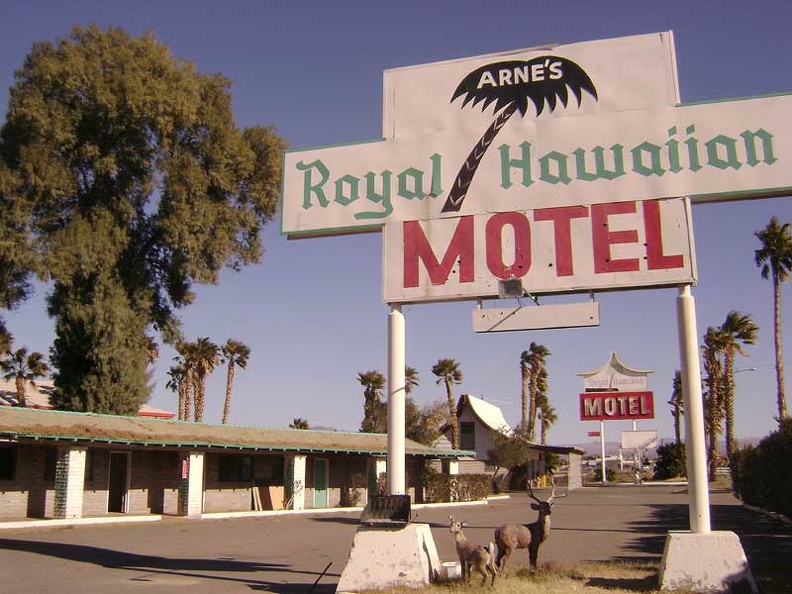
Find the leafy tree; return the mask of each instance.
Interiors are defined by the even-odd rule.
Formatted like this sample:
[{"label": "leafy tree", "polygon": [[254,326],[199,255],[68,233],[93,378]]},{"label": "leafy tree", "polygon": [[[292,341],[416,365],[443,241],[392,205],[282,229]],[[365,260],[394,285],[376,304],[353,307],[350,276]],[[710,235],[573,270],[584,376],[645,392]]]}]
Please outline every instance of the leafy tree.
[{"label": "leafy tree", "polygon": [[293,429],[302,430],[309,430],[309,424],[307,420],[300,418],[296,418],[289,424],[289,428]]},{"label": "leafy tree", "polygon": [[534,442],[535,438],[536,412],[536,399],[539,388],[540,376],[545,367],[547,358],[551,353],[546,347],[532,341],[528,351],[524,351],[521,355],[521,367],[523,364],[527,367],[529,377],[527,411],[525,399],[523,399],[523,421],[521,429],[525,432],[529,441]]},{"label": "leafy tree", "polygon": [[673,422],[675,438],[675,443],[681,443],[681,420],[684,413],[684,401],[682,387],[682,380],[680,370],[676,370],[672,382],[672,391],[670,399],[667,403],[670,405]]},{"label": "leafy tree", "polygon": [[439,430],[446,418],[446,405],[441,401],[436,402],[419,407],[411,397],[405,398],[405,437],[412,440],[425,445],[431,445],[435,442],[439,435]]},{"label": "leafy tree", "polygon": [[[35,266],[35,261],[27,232],[26,222],[30,217],[30,205],[13,200],[15,196],[20,190],[20,177],[8,167],[2,157],[2,145],[0,140],[0,226],[3,230],[3,239],[0,243],[0,309],[12,309],[28,298],[32,292],[32,286],[29,280]],[[4,329],[3,319],[0,319],[0,328]]]},{"label": "leafy tree", "polygon": [[707,442],[708,474],[710,481],[714,480],[718,455],[718,439],[721,434],[724,416],[723,393],[723,366],[721,357],[726,345],[726,339],[720,328],[708,327],[705,334],[702,349],[705,373],[704,384],[705,388],[702,395],[704,401],[705,431]]},{"label": "leafy tree", "polygon": [[730,311],[720,328],[725,340],[724,357],[724,396],[723,401],[725,416],[725,426],[726,448],[727,458],[736,448],[736,443],[734,435],[734,360],[736,352],[747,357],[742,345],[751,345],[755,344],[759,328],[753,321],[750,315],[735,311]]},{"label": "leafy tree", "polygon": [[191,63],[175,58],[151,33],[137,38],[116,27],[103,31],[95,27],[73,29],[68,37],[34,45],[15,77],[5,123],[0,134],[0,201],[19,225],[12,229],[12,253],[0,249],[0,279],[8,278],[8,260],[17,295],[24,293],[24,253],[31,254],[40,277],[53,283],[47,311],[56,321],[52,358],[58,408],[132,414],[148,399],[146,332],[152,326],[171,345],[182,339],[176,311],[194,301],[193,285],[217,283],[222,267],[238,268],[258,261],[261,253],[260,230],[275,215],[280,183],[281,155],[286,144],[269,128],[238,129],[232,117],[229,80],[220,75],[199,73]]},{"label": "leafy tree", "polygon": [[222,357],[222,361],[227,364],[227,375],[226,390],[222,418],[222,424],[226,424],[229,417],[232,394],[232,389],[236,365],[245,370],[250,354],[250,348],[241,342],[233,339],[228,339],[225,345],[221,346]]},{"label": "leafy tree", "polygon": [[7,329],[1,319],[0,322],[0,357],[10,352],[11,347],[13,340],[13,336]]},{"label": "leafy tree", "polygon": [[358,373],[358,381],[364,388],[364,416],[361,426],[360,431],[370,433],[387,433],[387,405],[382,400],[382,394],[386,384],[385,376],[376,370]]},{"label": "leafy tree", "polygon": [[[501,469],[507,470],[525,463],[530,457],[530,444],[519,431],[512,432],[491,431],[490,436],[492,447],[487,453],[489,463],[494,467],[493,479],[494,481]],[[504,473],[497,484],[497,490],[502,491],[501,486],[508,473]]]},{"label": "leafy tree", "polygon": [[765,229],[754,234],[761,242],[763,246],[755,251],[755,261],[760,270],[763,279],[771,278],[773,285],[775,365],[777,386],[778,425],[787,417],[787,410],[785,394],[781,326],[781,283],[786,282],[792,272],[792,236],[789,222],[782,225],[774,215]]},{"label": "leafy tree", "polygon": [[26,387],[28,383],[35,387],[35,379],[46,376],[49,372],[49,367],[44,359],[44,355],[38,352],[28,353],[27,348],[23,347],[5,355],[0,361],[0,365],[5,380],[15,380],[18,407],[27,407],[26,394]]},{"label": "leafy tree", "polygon": [[453,359],[440,359],[432,368],[432,373],[438,377],[437,384],[443,383],[446,390],[449,422],[451,426],[452,438],[452,449],[459,449],[459,425],[455,399],[452,385],[461,383],[463,376],[458,363]]}]

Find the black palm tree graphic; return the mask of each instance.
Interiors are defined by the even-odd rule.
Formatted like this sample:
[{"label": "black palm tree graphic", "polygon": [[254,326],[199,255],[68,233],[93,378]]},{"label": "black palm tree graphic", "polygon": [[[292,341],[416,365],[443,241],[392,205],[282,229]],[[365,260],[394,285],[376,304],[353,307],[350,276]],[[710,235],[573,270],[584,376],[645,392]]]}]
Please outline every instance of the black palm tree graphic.
[{"label": "black palm tree graphic", "polygon": [[528,99],[532,102],[538,116],[543,112],[546,104],[550,112],[554,111],[559,101],[566,108],[571,90],[580,106],[583,91],[587,92],[597,101],[597,92],[588,74],[576,63],[561,57],[546,55],[526,61],[515,60],[498,62],[481,67],[469,73],[456,88],[451,101],[464,96],[462,107],[482,103],[482,111],[494,103],[497,116],[476,144],[461,167],[441,212],[459,212],[475,173],[486,151],[500,130],[517,110],[524,117],[528,109]]}]

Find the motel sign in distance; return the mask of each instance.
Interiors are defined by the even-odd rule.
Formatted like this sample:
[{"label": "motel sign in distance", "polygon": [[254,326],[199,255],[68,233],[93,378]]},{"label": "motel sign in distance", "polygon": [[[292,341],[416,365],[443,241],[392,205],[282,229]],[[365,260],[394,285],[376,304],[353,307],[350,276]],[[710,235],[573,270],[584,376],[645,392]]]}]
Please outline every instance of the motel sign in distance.
[{"label": "motel sign in distance", "polygon": [[584,380],[584,393],[579,394],[580,414],[580,421],[629,420],[654,419],[653,392],[648,390],[648,376],[653,371],[633,369],[627,366],[619,359],[616,353],[612,352],[609,359],[603,366],[591,372],[578,373]]}]

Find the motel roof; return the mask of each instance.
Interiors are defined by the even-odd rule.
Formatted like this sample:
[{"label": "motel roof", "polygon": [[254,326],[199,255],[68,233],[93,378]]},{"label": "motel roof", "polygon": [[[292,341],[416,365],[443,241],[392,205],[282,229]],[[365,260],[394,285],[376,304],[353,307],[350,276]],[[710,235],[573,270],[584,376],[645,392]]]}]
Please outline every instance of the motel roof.
[{"label": "motel roof", "polygon": [[[164,448],[172,447],[220,450],[236,450],[305,453],[341,453],[375,455],[387,455],[387,434],[265,428],[210,424],[152,418],[133,417],[32,409],[2,406],[0,410],[0,440],[19,442],[70,442],[80,444],[121,444],[139,447]],[[470,451],[438,449],[405,439],[405,451],[408,456],[428,458],[454,458],[473,455]]]}]

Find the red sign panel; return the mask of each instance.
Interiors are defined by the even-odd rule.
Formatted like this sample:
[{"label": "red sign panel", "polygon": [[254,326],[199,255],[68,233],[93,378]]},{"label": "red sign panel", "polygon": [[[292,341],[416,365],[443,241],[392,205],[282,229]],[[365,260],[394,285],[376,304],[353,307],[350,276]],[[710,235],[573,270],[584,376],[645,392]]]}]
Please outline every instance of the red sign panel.
[{"label": "red sign panel", "polygon": [[589,431],[588,434],[589,437],[599,437],[601,436],[601,432],[599,431]]},{"label": "red sign panel", "polygon": [[609,420],[654,419],[653,392],[649,391],[638,391],[636,392],[588,392],[579,394],[580,404],[580,421]]}]

